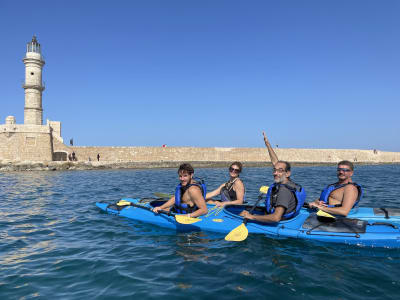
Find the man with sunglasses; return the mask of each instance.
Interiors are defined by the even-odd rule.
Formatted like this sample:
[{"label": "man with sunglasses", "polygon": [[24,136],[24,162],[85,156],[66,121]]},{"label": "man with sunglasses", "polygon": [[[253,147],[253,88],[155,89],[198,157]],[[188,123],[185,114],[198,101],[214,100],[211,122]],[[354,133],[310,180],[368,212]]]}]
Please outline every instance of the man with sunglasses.
[{"label": "man with sunglasses", "polygon": [[312,208],[317,208],[328,213],[343,216],[347,216],[351,209],[358,204],[362,196],[362,190],[360,186],[352,181],[354,166],[350,161],[344,160],[338,163],[337,170],[337,174],[338,182],[329,185],[321,192],[320,198],[308,204]]},{"label": "man with sunglasses", "polygon": [[253,215],[245,210],[241,213],[242,216],[250,220],[254,220],[267,223],[278,222],[284,219],[289,219],[297,215],[303,205],[306,195],[304,189],[290,179],[291,171],[290,163],[278,160],[277,156],[269,142],[264,132],[263,131],[264,141],[266,146],[273,166],[273,172],[274,182],[268,191],[265,202],[266,214],[264,215]]}]

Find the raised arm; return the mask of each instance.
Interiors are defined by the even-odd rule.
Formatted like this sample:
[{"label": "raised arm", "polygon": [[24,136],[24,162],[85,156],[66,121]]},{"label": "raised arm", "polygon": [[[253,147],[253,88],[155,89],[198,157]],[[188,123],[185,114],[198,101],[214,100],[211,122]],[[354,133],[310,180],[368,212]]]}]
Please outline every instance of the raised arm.
[{"label": "raised arm", "polygon": [[270,143],[264,131],[263,130],[263,135],[265,144],[268,150],[268,151],[270,158],[271,161],[274,166],[278,161],[279,160]]}]

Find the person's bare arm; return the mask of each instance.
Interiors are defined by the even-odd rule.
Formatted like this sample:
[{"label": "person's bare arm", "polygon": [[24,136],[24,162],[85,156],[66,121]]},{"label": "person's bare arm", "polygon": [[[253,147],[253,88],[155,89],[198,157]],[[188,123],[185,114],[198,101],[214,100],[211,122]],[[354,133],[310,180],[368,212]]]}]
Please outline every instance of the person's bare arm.
[{"label": "person's bare arm", "polygon": [[160,206],[156,207],[153,208],[153,212],[158,213],[159,210],[169,209],[171,207],[175,204],[175,196],[174,196],[170,198],[167,202]]},{"label": "person's bare arm", "polygon": [[311,202],[308,202],[308,204],[310,208],[314,208],[318,206],[316,205],[320,205],[323,204],[323,200],[322,202],[319,198]]},{"label": "person's bare arm", "polygon": [[188,192],[191,199],[195,204],[198,208],[197,210],[192,213],[188,214],[191,217],[197,217],[202,215],[207,214],[208,211],[206,203],[201,191],[200,188],[196,187],[197,186],[193,186],[189,188]]},{"label": "person's bare arm", "polygon": [[211,192],[208,192],[206,195],[206,200],[210,199],[215,196],[219,195],[221,191],[221,188],[226,184],[221,184],[219,187]]},{"label": "person's bare arm", "polygon": [[353,185],[348,185],[344,187],[344,192],[343,197],[342,206],[338,207],[327,207],[326,204],[322,204],[314,205],[316,207],[325,212],[337,215],[346,216],[347,216],[350,211],[355,203],[358,197],[358,189]]},{"label": "person's bare arm", "polygon": [[285,210],[285,208],[281,206],[277,206],[279,207],[276,207],[274,213],[265,215],[253,215],[251,214],[247,211],[243,211],[240,215],[250,220],[253,220],[261,222],[270,223],[274,223],[279,222],[284,214]]},{"label": "person's bare arm", "polygon": [[264,131],[263,130],[263,135],[265,144],[268,150],[268,151],[270,158],[271,161],[274,166],[278,161],[279,160],[270,143]]}]

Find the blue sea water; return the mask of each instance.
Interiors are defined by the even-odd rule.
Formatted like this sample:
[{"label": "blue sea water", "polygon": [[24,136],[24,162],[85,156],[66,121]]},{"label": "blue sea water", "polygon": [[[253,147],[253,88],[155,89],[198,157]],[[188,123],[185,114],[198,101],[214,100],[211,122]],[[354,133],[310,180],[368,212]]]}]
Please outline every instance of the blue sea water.
[{"label": "blue sea water", "polygon": [[[122,170],[0,173],[0,299],[134,299],[153,299],[161,297],[168,299],[204,299],[212,297],[220,299],[248,299],[258,297],[265,299],[321,299],[398,299],[400,289],[400,250],[364,248],[353,246],[323,244],[291,239],[273,239],[251,234],[243,243],[225,242],[224,235],[206,232],[182,233],[105,214],[95,207],[95,201],[115,201],[123,197],[152,197],[154,192],[172,193],[177,183],[176,169],[158,169],[154,170]],[[400,208],[400,166],[396,165],[356,166],[354,180],[364,186],[365,196],[361,205],[377,207],[383,206]],[[325,184],[335,182],[335,166],[294,167],[292,178],[306,188],[309,202],[317,197]],[[271,168],[246,168],[241,176],[246,186],[247,198],[250,202],[256,198],[259,187],[272,181]],[[226,168],[207,168],[196,170],[196,175],[206,179],[209,189],[213,189],[227,179],[228,173]]]}]

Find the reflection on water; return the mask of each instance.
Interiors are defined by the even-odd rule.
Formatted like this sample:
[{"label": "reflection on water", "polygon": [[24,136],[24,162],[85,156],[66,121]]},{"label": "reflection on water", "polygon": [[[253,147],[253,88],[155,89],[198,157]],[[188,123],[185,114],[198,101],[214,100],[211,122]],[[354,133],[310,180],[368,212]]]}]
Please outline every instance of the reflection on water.
[{"label": "reflection on water", "polygon": [[51,173],[45,172],[23,172],[17,173],[13,172],[3,174],[2,179],[0,182],[0,186],[5,191],[3,192],[12,195],[23,195],[27,196],[41,194],[47,196],[52,194],[52,189],[55,185],[63,183],[57,181],[57,176],[55,176]]},{"label": "reflection on water", "polygon": [[[26,242],[21,244],[23,244],[27,246],[22,247],[9,251],[5,254],[0,257],[0,263],[2,266],[11,265],[16,266],[14,265],[30,263],[31,261],[30,257],[39,254],[44,255],[49,252],[55,249],[55,245],[52,241],[46,240],[48,241],[40,241],[36,243],[27,245]],[[21,243],[15,243],[14,245],[18,247]],[[26,237],[22,237],[19,239],[26,239]]]},{"label": "reflection on water", "polygon": [[[94,298],[106,299],[131,298],[152,299],[156,297],[185,298],[201,298],[215,297],[219,299],[268,298],[310,298],[335,297],[345,299],[385,298],[397,299],[400,282],[400,255],[398,250],[351,247],[344,245],[330,245],[291,239],[278,239],[250,235],[245,241],[238,243],[226,242],[223,234],[204,232],[182,233],[102,213],[93,205],[97,201],[113,202],[124,197],[153,197],[154,192],[173,193],[177,180],[176,169],[156,170],[125,170],[0,173],[0,293],[2,299],[45,298],[79,299]],[[398,179],[400,174],[400,166],[394,165],[377,166],[356,166],[354,180],[364,186],[365,195],[362,206],[388,206],[400,208]],[[336,180],[336,168],[332,166],[319,167],[293,167],[293,180],[306,187],[309,201],[319,196],[322,187]],[[259,187],[272,182],[271,168],[245,168],[241,176],[246,186],[246,198],[251,204],[256,200]],[[226,168],[196,169],[196,176],[206,179],[208,189],[212,190],[228,179]]]},{"label": "reflection on water", "polygon": [[176,243],[177,246],[175,252],[178,255],[184,258],[185,261],[202,261],[206,262],[208,260],[207,251],[207,247],[211,240],[207,238],[207,233],[201,232],[190,232],[192,233],[179,234]]}]

